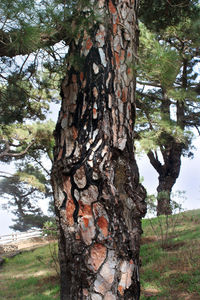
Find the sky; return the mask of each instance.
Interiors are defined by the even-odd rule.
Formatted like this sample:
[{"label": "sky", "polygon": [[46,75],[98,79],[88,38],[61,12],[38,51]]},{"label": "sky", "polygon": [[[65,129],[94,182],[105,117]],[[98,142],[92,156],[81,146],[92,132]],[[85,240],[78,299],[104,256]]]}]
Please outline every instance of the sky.
[{"label": "sky", "polygon": [[[194,145],[196,148],[193,159],[186,158],[182,158],[182,163],[181,168],[180,175],[173,189],[173,192],[180,191],[185,191],[185,199],[182,204],[184,209],[187,210],[197,209],[200,208],[200,180],[199,182],[200,174],[200,138],[196,138],[194,141]],[[140,176],[144,178],[143,184],[147,190],[148,194],[156,194],[156,189],[158,182],[158,177],[157,173],[151,165],[145,155],[140,155],[137,159],[138,166],[139,168]],[[12,219],[14,216],[8,211],[0,209],[0,235],[10,234],[13,232],[9,227],[12,223]],[[48,117],[55,121],[57,120],[59,105],[52,104],[51,107],[52,114]],[[0,163],[0,170],[13,172],[14,170],[12,166],[2,165]],[[178,200],[177,198],[173,200]]]}]

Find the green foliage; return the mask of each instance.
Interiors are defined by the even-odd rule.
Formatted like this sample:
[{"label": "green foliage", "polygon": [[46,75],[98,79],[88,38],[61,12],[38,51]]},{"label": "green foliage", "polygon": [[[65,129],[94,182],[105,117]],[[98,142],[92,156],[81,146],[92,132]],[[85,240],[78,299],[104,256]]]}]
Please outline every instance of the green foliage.
[{"label": "green foliage", "polygon": [[190,16],[193,18],[199,13],[198,6],[198,0],[168,0],[170,1],[163,0],[159,0],[155,1],[151,0],[140,0],[139,18],[149,29],[154,31],[159,32],[165,29],[169,26],[176,26],[182,19],[188,17],[186,16]]},{"label": "green foliage", "polygon": [[138,76],[148,81],[152,81],[162,85],[162,87],[166,88],[171,86],[174,82],[179,72],[181,66],[181,62],[178,54],[175,49],[173,49],[165,43],[160,43],[156,38],[156,34],[151,32],[140,22],[140,63],[138,69]]},{"label": "green foliage", "polygon": [[[43,214],[42,210],[38,207],[38,200],[42,200],[46,202],[46,206],[51,200],[52,194],[49,181],[49,172],[43,165],[42,161],[45,157],[51,160],[53,156],[53,145],[54,147],[53,131],[55,124],[51,120],[44,123],[37,123],[29,125],[15,124],[3,126],[1,133],[1,139],[12,145],[16,144],[9,150],[9,154],[14,155],[20,154],[18,158],[24,158],[23,161],[18,162],[16,166],[17,169],[15,175],[3,179],[0,183],[0,193],[5,198],[9,199],[6,208],[9,208],[14,213],[16,218],[14,219],[15,223],[12,227],[13,229],[23,231],[27,230],[33,227],[43,228],[43,223],[52,218]],[[25,151],[30,144],[32,146],[26,151]]]},{"label": "green foliage", "polygon": [[26,119],[34,119],[38,118],[42,120],[45,118],[45,114],[49,107],[47,102],[38,98],[40,97],[34,96],[33,91],[34,88],[31,82],[27,81],[21,74],[14,73],[8,77],[8,82],[0,87],[0,104],[1,102],[0,111],[0,121],[3,126],[3,124],[7,125],[16,122],[22,122]]},{"label": "green foliage", "polygon": [[57,226],[55,222],[56,221],[48,221],[44,223],[43,228],[43,234],[46,235],[51,238],[56,238],[58,237]]},{"label": "green foliage", "polygon": [[44,193],[46,188],[45,187],[46,179],[44,175],[45,174],[42,174],[38,167],[35,167],[31,165],[26,165],[22,170],[18,170],[16,174],[21,182],[24,182],[28,184],[32,187],[37,189],[39,191]]}]

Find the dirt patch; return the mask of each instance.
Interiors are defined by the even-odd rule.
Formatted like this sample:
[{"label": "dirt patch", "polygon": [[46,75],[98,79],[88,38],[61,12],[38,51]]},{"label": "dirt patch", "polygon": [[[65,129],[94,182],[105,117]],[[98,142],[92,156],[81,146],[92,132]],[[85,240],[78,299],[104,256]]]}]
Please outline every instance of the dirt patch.
[{"label": "dirt patch", "polygon": [[154,288],[146,288],[146,289],[142,291],[142,294],[146,297],[150,297],[158,295],[158,294],[160,291],[158,289]]},{"label": "dirt patch", "polygon": [[184,297],[180,299],[189,300],[199,300],[200,298],[200,296],[196,294],[189,294],[191,295],[188,294],[183,296],[181,294],[181,297]]},{"label": "dirt patch", "polygon": [[167,251],[173,251],[177,250],[181,247],[184,246],[185,243],[183,242],[176,242],[178,243],[173,243],[167,244],[162,246],[163,249]]},{"label": "dirt patch", "polygon": [[23,250],[30,249],[48,244],[53,241],[48,238],[42,237],[33,237],[35,238],[26,239],[28,240],[17,241],[4,245],[1,246],[1,254],[2,254],[20,251]]},{"label": "dirt patch", "polygon": [[141,240],[141,245],[148,244],[154,242],[158,240],[156,236],[149,236],[145,237],[142,237]]},{"label": "dirt patch", "polygon": [[[6,245],[1,245],[0,261],[0,267],[4,264],[5,260],[5,258],[11,258],[23,252],[24,251],[28,251],[33,250],[39,247],[41,247],[55,241],[55,239],[51,239],[43,237],[35,237],[23,241],[19,241],[14,243],[10,243]],[[4,250],[5,248],[5,252]]]},{"label": "dirt patch", "polygon": [[17,242],[16,245],[18,246],[18,250],[21,250],[34,247],[41,246],[49,243],[50,241],[50,240],[43,237],[34,237],[36,238],[31,238],[26,240]]},{"label": "dirt patch", "polygon": [[59,277],[56,275],[51,275],[53,276],[49,276],[45,278],[41,278],[40,283],[40,284],[38,285],[43,286],[46,284],[51,283],[52,285],[57,284],[59,284],[60,280],[59,282]]}]

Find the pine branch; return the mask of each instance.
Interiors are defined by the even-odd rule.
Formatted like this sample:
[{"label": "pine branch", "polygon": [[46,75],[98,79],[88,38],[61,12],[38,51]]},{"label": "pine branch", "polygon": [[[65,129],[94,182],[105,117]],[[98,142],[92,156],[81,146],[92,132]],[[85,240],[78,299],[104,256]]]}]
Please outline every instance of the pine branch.
[{"label": "pine branch", "polygon": [[[163,99],[158,97],[156,94],[150,94],[141,92],[137,90],[137,94],[138,94],[144,97],[147,97],[153,101],[158,100],[161,102],[163,101]],[[142,104],[142,101],[139,102]],[[138,102],[138,99],[137,100]]]},{"label": "pine branch", "polygon": [[9,153],[10,149],[10,146],[8,142],[6,142],[6,149],[2,152],[0,154],[0,158],[3,157],[9,156],[10,157],[18,157],[22,156],[27,153],[29,149],[34,143],[34,141],[32,141],[26,148],[24,151],[18,153],[10,152]]},{"label": "pine branch", "polygon": [[[0,177],[10,178],[8,177],[13,176],[13,174],[8,172],[2,171],[0,171]],[[6,174],[9,176],[4,175],[2,174]]]},{"label": "pine branch", "polygon": [[155,169],[160,175],[162,171],[162,166],[159,160],[158,161],[158,157],[157,152],[155,156],[152,150],[151,150],[147,153],[148,159],[149,157],[150,162]]},{"label": "pine branch", "polygon": [[42,169],[46,172],[49,177],[51,173],[46,169],[43,165],[37,158],[33,157],[33,158],[37,164],[39,164]]},{"label": "pine branch", "polygon": [[8,32],[6,32],[2,30],[0,30],[0,57],[4,57],[4,56],[12,58],[18,55],[28,55],[37,50],[38,49],[40,49],[54,45],[62,40],[63,40],[68,44],[70,43],[71,39],[72,38],[67,35],[67,31],[62,28],[58,30],[49,34],[42,32],[40,33],[39,44],[37,45],[37,49],[33,49],[32,47],[28,48],[27,47],[23,47],[23,45],[20,45],[20,47],[13,47],[13,41],[15,41],[16,35],[18,35],[22,34],[20,30],[15,30]]},{"label": "pine branch", "polygon": [[197,131],[199,136],[200,136],[200,131],[198,126],[196,125],[194,125],[194,126]]},{"label": "pine branch", "polygon": [[163,87],[159,84],[153,81],[149,82],[145,82],[137,80],[137,84],[145,85],[149,86],[162,88],[160,87]]}]

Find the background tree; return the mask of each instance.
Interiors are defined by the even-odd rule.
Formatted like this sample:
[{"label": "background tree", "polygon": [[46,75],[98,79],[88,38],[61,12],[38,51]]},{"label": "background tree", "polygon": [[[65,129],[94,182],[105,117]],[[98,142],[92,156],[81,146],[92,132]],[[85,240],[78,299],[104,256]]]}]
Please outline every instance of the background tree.
[{"label": "background tree", "polygon": [[[13,213],[17,218],[13,219],[14,225],[9,228],[16,230],[25,231],[29,228],[34,227],[42,227],[43,222],[51,218],[50,216],[44,216],[40,207],[41,200],[46,203],[46,207],[52,203],[52,193],[50,183],[50,173],[51,163],[47,163],[53,160],[53,145],[54,147],[53,131],[55,124],[51,120],[44,123],[35,123],[30,125],[14,124],[7,126],[7,131],[4,130],[4,135],[7,134],[3,140],[8,140],[11,147],[3,151],[1,158],[4,165],[14,159],[15,165],[15,174],[10,174],[4,171],[0,171],[0,177],[5,178],[0,181],[0,194],[5,199],[9,199],[8,203],[2,206]],[[12,145],[16,145],[17,152],[12,150]],[[25,145],[32,145],[29,147]],[[25,151],[22,149],[26,147]]]},{"label": "background tree", "polygon": [[200,109],[197,76],[197,66],[199,62],[199,38],[197,29],[199,25],[199,14],[191,13],[190,17],[183,17],[176,26],[169,26],[158,34],[152,33],[141,24],[140,53],[140,65],[138,73],[137,105],[138,111],[137,131],[141,146],[146,151],[151,164],[159,174],[159,184],[157,188],[158,194],[157,199],[158,203],[157,210],[158,214],[171,214],[170,199],[171,191],[179,175],[181,164],[181,156],[187,154],[191,157],[191,145],[194,127],[199,131]]},{"label": "background tree", "polygon": [[[45,177],[41,174],[39,170],[34,167],[30,166],[26,166],[26,170],[24,169],[22,174],[18,173],[12,176],[7,177],[0,181],[0,196],[6,198],[6,205],[4,205],[4,209],[10,209],[15,216],[14,223],[10,228],[20,231],[26,231],[34,227],[38,228],[42,228],[44,223],[45,222],[50,219],[49,216],[44,215],[42,211],[38,206],[38,199],[45,201],[47,196],[51,194],[48,191],[48,186]],[[26,178],[22,179],[21,176],[26,172]],[[29,173],[29,178],[27,175]]]},{"label": "background tree", "polygon": [[[35,202],[34,210],[31,205],[32,200],[31,195],[38,196],[34,199],[39,199],[44,193],[38,192],[31,185],[30,175],[25,171],[31,163],[36,170],[39,166],[41,172],[45,173],[48,182],[50,179],[50,168],[44,168],[44,160],[53,160],[53,145],[54,147],[53,131],[55,127],[54,123],[50,121],[43,123],[49,110],[49,105],[50,101],[58,101],[59,97],[59,93],[60,79],[62,75],[62,66],[64,59],[62,52],[64,45],[61,41],[61,35],[66,36],[64,27],[61,29],[58,23],[58,12],[55,8],[55,3],[52,2],[45,6],[45,3],[32,1],[14,1],[1,1],[0,8],[0,101],[0,160],[4,165],[21,160],[26,164],[23,171],[20,176],[12,175],[1,182],[2,188],[5,188],[6,184],[12,185],[12,191],[18,191],[18,198],[28,207],[36,213],[41,215],[41,211]],[[30,225],[39,224],[37,215],[34,222],[34,213],[31,217],[24,214],[23,219],[20,210],[21,203],[18,207],[16,202],[13,197],[10,205],[14,202],[16,208],[15,213],[23,220],[24,230]],[[22,221],[21,223],[13,227],[23,230]],[[8,177],[8,174],[0,172],[0,176]],[[10,191],[7,189],[1,192],[5,195]],[[53,45],[59,41],[60,45]],[[48,197],[45,202],[48,206]],[[17,167],[16,173],[18,174],[19,168]],[[24,199],[22,195],[28,195]],[[13,188],[16,183],[16,189]],[[59,27],[60,31],[55,28]]]}]

